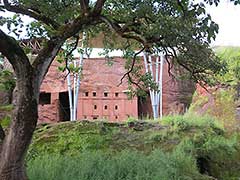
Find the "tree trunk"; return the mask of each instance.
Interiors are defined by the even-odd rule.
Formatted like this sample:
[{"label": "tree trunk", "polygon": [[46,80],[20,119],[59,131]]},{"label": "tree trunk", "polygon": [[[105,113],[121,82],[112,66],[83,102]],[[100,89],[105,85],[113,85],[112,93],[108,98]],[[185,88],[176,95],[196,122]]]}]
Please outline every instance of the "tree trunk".
[{"label": "tree trunk", "polygon": [[26,170],[25,167],[24,160],[27,149],[31,141],[32,136],[37,123],[38,114],[37,109],[37,100],[39,92],[39,88],[33,88],[33,76],[31,72],[23,73],[22,77],[17,79],[17,87],[18,91],[16,103],[9,131],[4,140],[2,146],[2,150],[0,156],[0,180],[27,180]]}]

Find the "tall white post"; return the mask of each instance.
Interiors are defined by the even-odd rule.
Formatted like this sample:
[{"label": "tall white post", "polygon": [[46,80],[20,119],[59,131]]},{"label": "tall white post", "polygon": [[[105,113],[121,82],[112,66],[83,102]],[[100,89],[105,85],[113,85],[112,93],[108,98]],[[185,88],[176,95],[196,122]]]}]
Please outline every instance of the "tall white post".
[{"label": "tall white post", "polygon": [[160,64],[161,62],[160,67],[160,74],[159,85],[160,99],[160,117],[162,120],[163,112],[163,105],[162,107],[163,101],[163,69],[164,61],[164,57],[162,54],[160,57]]},{"label": "tall white post", "polygon": [[81,73],[82,69],[83,61],[83,55],[81,52],[79,62],[79,68],[76,79],[76,86],[74,98],[74,114],[73,116],[75,121],[77,118],[77,113],[78,101],[78,97],[80,86],[81,79],[80,78]]},{"label": "tall white post", "polygon": [[68,72],[67,79],[68,91],[69,101],[70,115],[70,121],[73,121],[73,114],[74,110],[72,100],[72,96],[73,98],[72,94],[71,79],[70,72]]},{"label": "tall white post", "polygon": [[[81,50],[80,55],[78,63],[77,60],[73,60],[73,62],[74,68],[78,68],[78,71],[73,73],[73,85],[71,81],[71,76],[69,72],[67,78],[68,90],[69,98],[70,116],[70,121],[76,121],[77,119],[77,113],[78,101],[78,97],[80,86],[81,79],[80,76],[82,71],[83,59],[83,53],[86,52]],[[81,48],[84,48],[84,42],[86,38],[86,34],[84,33],[83,32],[82,43]]]},{"label": "tall white post", "polygon": [[[155,77],[156,75],[155,81],[158,86],[159,86],[158,81],[159,83],[159,58],[157,55],[156,60],[156,67],[155,65],[156,69],[156,74]],[[159,114],[159,95],[158,97],[159,92],[157,89],[156,94],[156,98],[155,96],[156,100],[156,113],[158,117]]]},{"label": "tall white post", "polygon": [[[153,118],[155,119],[159,118],[159,108],[160,110],[160,118],[162,118],[162,83],[163,67],[164,59],[162,55],[156,57],[155,60],[153,59],[151,55],[148,56],[145,52],[144,55],[144,61],[145,69],[146,73],[149,73],[149,70],[153,81],[157,84],[158,88],[157,90],[153,90],[149,87],[148,87],[150,94],[152,108],[153,114]],[[155,75],[153,72],[153,65],[155,68]]]}]

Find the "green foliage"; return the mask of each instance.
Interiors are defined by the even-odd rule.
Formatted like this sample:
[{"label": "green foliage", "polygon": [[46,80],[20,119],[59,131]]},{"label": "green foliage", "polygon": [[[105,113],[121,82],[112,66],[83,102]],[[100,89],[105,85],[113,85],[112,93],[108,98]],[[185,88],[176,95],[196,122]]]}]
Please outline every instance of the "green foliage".
[{"label": "green foliage", "polygon": [[13,73],[7,70],[2,70],[4,71],[0,71],[0,89],[7,91],[13,91],[14,87],[15,87],[16,81]]},{"label": "green foliage", "polygon": [[0,111],[6,111],[11,112],[13,109],[13,105],[11,104],[9,105],[0,106]]},{"label": "green foliage", "polygon": [[196,113],[199,114],[206,114],[213,117],[226,128],[229,132],[237,130],[239,127],[239,123],[236,119],[236,110],[235,95],[236,93],[234,89],[230,88],[226,89],[220,89],[210,94],[201,95],[199,94],[195,94],[193,102],[190,107],[189,109],[189,113],[192,114]]},{"label": "green foliage", "polygon": [[8,31],[13,33],[13,34],[19,38],[20,35],[23,31],[24,24],[21,18],[20,14],[15,14],[11,17],[2,17],[1,15],[0,21],[0,25],[2,25],[6,24]]},{"label": "green foliage", "polygon": [[13,106],[11,105],[3,105],[5,106],[0,106],[0,112],[3,116],[1,120],[0,118],[0,125],[4,128],[5,128],[9,127],[11,120],[11,116],[13,108]]},{"label": "green foliage", "polygon": [[221,47],[221,46],[215,48],[216,54],[220,57],[221,61],[226,63],[228,67],[228,72],[223,76],[218,76],[219,80],[223,83],[233,85],[237,85],[240,81],[240,48],[238,47]]},{"label": "green foliage", "polygon": [[[195,175],[197,180],[202,178],[197,172],[206,166],[204,173],[221,180],[239,178],[240,144],[239,145],[240,134],[229,135],[223,128],[219,121],[209,116],[198,116],[189,113],[184,116],[170,116],[166,117],[161,121],[141,121],[131,120],[127,123],[121,124],[101,122],[85,122],[65,123],[54,125],[43,125],[36,130],[32,145],[28,153],[28,168],[30,175],[33,179],[50,179],[55,176],[59,178],[69,176],[69,179],[79,177],[86,178],[95,177],[99,179],[111,178],[122,177],[136,179],[155,179],[173,179],[178,176],[181,179],[193,179]],[[52,170],[44,173],[45,168]],[[140,152],[132,153],[137,150]],[[208,177],[203,177],[204,180]]]},{"label": "green foliage", "polygon": [[82,180],[94,179],[111,180],[143,180],[147,179],[158,180],[187,180],[194,179],[198,180],[203,179],[209,179],[199,174],[194,159],[181,152],[175,152],[171,154],[157,150],[147,155],[138,152],[124,151],[112,157],[111,155],[99,152],[93,153],[85,153],[75,156],[50,156],[46,155],[38,158],[32,161],[28,162],[28,172],[30,180],[35,180],[39,179],[44,180],[53,180],[57,179],[62,180],[66,179],[71,180],[81,179]]},{"label": "green foliage", "polygon": [[240,149],[239,138],[235,135],[227,138],[222,136],[211,136],[205,133],[200,134],[194,134],[193,138],[189,137],[184,138],[181,142],[177,147],[177,149],[186,153],[196,158],[199,169],[204,168],[204,172],[216,178],[221,180],[230,179],[236,179],[240,176],[239,171],[240,169],[238,165],[240,159],[239,152]]},{"label": "green foliage", "polygon": [[0,119],[0,125],[4,128],[10,127],[9,126],[11,121],[11,117],[10,116],[6,116],[2,119]]},{"label": "green foliage", "polygon": [[[226,72],[225,64],[219,61],[219,60],[208,46],[212,39],[214,39],[218,30],[218,25],[212,21],[210,16],[206,14],[204,3],[193,3],[189,1],[182,1],[180,6],[178,1],[159,1],[155,0],[139,1],[118,1],[110,0],[112,1],[107,1],[104,13],[110,18],[115,20],[118,22],[128,22],[131,36],[135,35],[142,38],[151,43],[150,51],[153,53],[164,52],[171,58],[176,55],[173,62],[180,65],[189,71],[190,71],[191,77],[195,80],[199,79],[210,84],[215,83],[213,76],[218,73],[222,74]],[[210,79],[208,75],[212,75]]]},{"label": "green foliage", "polygon": [[[12,1],[15,6],[23,7],[31,12],[41,15],[37,20],[30,23],[26,28],[28,33],[28,37],[35,37],[47,39],[51,38],[59,34],[64,34],[66,26],[71,27],[70,24],[74,22],[85,21],[88,16],[93,19],[93,26],[85,25],[74,30],[75,35],[83,31],[88,33],[90,38],[104,35],[103,40],[104,48],[110,51],[113,49],[119,49],[123,51],[130,51],[135,52],[132,50],[140,49],[144,46],[145,50],[155,54],[162,52],[175,63],[180,65],[190,72],[191,77],[196,81],[205,82],[211,84],[215,82],[211,77],[218,73],[223,74],[226,70],[224,63],[221,63],[215,55],[209,45],[216,36],[218,29],[218,25],[212,21],[210,16],[206,13],[204,3],[198,3],[188,0],[184,1],[160,0],[147,0],[143,1],[129,0],[131,1],[122,0],[118,1],[112,0],[105,1],[100,17],[98,14],[90,16],[96,1],[90,1],[89,9],[85,12],[81,12],[83,8],[80,7],[80,2],[76,0],[67,1],[60,1],[52,0],[48,1],[42,0],[34,1],[24,0]],[[17,30],[22,28],[23,24],[20,15],[16,15],[11,19],[1,20],[2,24],[6,23],[10,26],[14,25]],[[126,57],[132,57],[132,53],[126,53]],[[130,73],[135,74],[135,68]],[[69,40],[66,44],[72,44]]]},{"label": "green foliage", "polygon": [[198,116],[194,114],[188,113],[183,116],[179,115],[173,116],[168,116],[163,118],[162,123],[168,125],[170,125],[174,130],[175,131],[185,131],[193,128],[197,128],[205,130],[207,130],[207,131],[211,129],[217,133],[223,134],[223,128],[221,124],[214,118],[206,115],[204,116]]}]

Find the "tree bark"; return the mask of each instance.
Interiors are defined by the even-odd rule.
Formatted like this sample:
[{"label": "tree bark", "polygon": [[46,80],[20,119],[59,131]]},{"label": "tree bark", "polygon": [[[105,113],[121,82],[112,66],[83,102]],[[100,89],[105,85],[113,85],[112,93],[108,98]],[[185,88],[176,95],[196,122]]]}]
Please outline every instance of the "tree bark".
[{"label": "tree bark", "polygon": [[59,50],[66,39],[78,33],[84,28],[103,22],[94,13],[89,12],[89,13],[82,14],[70,23],[64,25],[59,28],[58,35],[49,40],[44,48],[42,48],[37,57],[31,65],[28,58],[16,40],[7,35],[0,29],[0,51],[8,60],[12,65],[17,78],[17,97],[11,123],[8,134],[5,136],[0,154],[0,180],[27,180],[26,170],[24,164],[24,159],[36,126],[38,117],[38,101],[41,83],[48,70],[48,69]]},{"label": "tree bark", "polygon": [[37,123],[38,114],[37,109],[37,95],[33,92],[37,92],[33,86],[33,76],[31,70],[27,69],[23,73],[21,78],[18,78],[17,85],[18,92],[17,96],[16,105],[14,109],[12,122],[8,133],[3,142],[2,146],[2,150],[0,156],[0,180],[27,180],[26,172],[24,164],[24,160],[27,149],[31,141],[32,136]]}]

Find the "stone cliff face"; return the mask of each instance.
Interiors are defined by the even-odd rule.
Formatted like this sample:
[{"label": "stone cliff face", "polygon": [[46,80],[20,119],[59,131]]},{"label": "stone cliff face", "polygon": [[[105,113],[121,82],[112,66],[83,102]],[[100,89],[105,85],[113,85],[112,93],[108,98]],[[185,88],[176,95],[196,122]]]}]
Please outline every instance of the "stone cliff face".
[{"label": "stone cliff face", "polygon": [[[126,94],[128,87],[127,81],[125,79],[121,85],[119,84],[122,77],[126,71],[124,67],[125,60],[119,57],[115,57],[111,66],[107,65],[107,61],[103,58],[87,59],[84,60],[82,77],[78,101],[79,99],[78,119],[86,119],[105,118],[110,119],[113,121],[119,121],[126,120],[129,116],[138,117],[136,116],[142,117],[151,116],[152,113],[150,99],[149,97],[145,100],[140,97],[135,97],[131,100],[129,100]],[[49,94],[51,96],[48,104],[39,105],[39,120],[46,122],[61,121],[61,104],[63,103],[60,96],[67,93],[67,85],[65,77],[66,75],[57,70],[58,63],[54,62],[50,68],[45,78],[41,87],[41,92]],[[167,64],[165,64],[163,74],[163,111],[164,115],[171,114],[183,114],[189,106],[191,102],[191,99],[195,89],[195,84],[188,80],[177,80],[172,78],[168,73],[168,69]],[[96,96],[92,95],[96,92]],[[66,97],[64,101],[67,101]]]},{"label": "stone cliff face", "polygon": [[[180,79],[179,76],[180,76],[179,71],[179,69],[177,73],[177,70],[173,68],[171,71],[172,71],[173,75],[170,75],[168,71],[168,66],[169,65],[165,64],[163,70],[163,114],[165,115],[184,114],[191,104],[193,95],[196,89],[196,86],[194,82],[188,79]],[[150,99],[149,95],[146,99],[139,98],[139,110],[140,108],[139,116],[150,116],[151,118],[152,111]],[[181,71],[183,71],[182,68]]]}]

